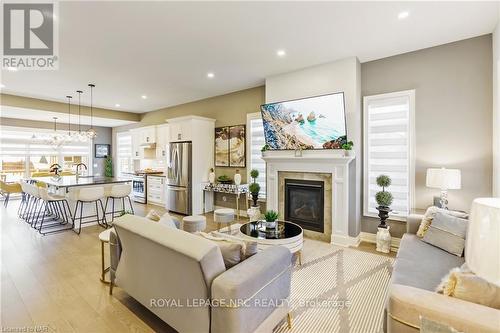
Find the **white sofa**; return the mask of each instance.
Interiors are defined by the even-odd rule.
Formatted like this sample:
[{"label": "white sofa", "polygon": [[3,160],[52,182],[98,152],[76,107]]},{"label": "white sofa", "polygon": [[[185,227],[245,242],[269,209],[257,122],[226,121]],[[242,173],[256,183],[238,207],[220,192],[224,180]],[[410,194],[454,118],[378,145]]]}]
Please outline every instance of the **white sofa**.
[{"label": "white sofa", "polygon": [[[115,232],[111,233],[110,241],[111,251],[111,293],[113,285],[118,286],[179,332],[243,333],[250,332],[269,332],[287,316],[291,279],[291,253],[285,247],[273,247],[258,253],[226,271],[220,250],[217,245],[204,238],[132,215],[125,215],[114,221]],[[189,306],[202,301],[210,300],[213,304],[204,306]],[[213,302],[220,302],[222,306],[214,306]],[[184,305],[182,306],[166,306],[167,299],[170,305]],[[266,302],[268,306],[257,306]]]},{"label": "white sofa", "polygon": [[500,333],[500,310],[459,299],[439,294],[434,291],[442,279],[452,268],[461,266],[464,262],[464,258],[456,256],[424,242],[415,235],[417,231],[423,216],[419,215],[410,215],[407,220],[407,231],[402,238],[393,271],[385,312],[384,331],[390,333],[415,333],[420,331],[420,316],[452,327],[461,332],[469,333]]}]

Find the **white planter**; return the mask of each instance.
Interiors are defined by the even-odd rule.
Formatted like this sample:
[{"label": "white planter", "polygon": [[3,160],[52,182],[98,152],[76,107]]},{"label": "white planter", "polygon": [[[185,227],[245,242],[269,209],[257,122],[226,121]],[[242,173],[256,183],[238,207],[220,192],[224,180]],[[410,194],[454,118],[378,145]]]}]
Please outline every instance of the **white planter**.
[{"label": "white planter", "polygon": [[241,174],[238,173],[234,175],[234,179],[235,185],[240,185],[241,183]]},{"label": "white planter", "polygon": [[215,182],[215,174],[214,172],[210,172],[209,175],[209,182],[212,184],[216,183]]},{"label": "white planter", "polygon": [[350,157],[354,156],[354,150],[344,150],[345,154],[346,157]]},{"label": "white planter", "polygon": [[276,228],[277,223],[276,221],[270,222],[267,221],[265,222],[266,228],[272,229]]},{"label": "white planter", "polygon": [[376,250],[379,252],[385,253],[389,253],[390,252],[391,244],[391,236],[389,231],[390,227],[388,225],[387,228],[378,228],[378,231],[376,237]]},{"label": "white planter", "polygon": [[260,220],[261,215],[260,208],[261,207],[252,207],[247,210],[247,214],[250,222],[252,222]]}]

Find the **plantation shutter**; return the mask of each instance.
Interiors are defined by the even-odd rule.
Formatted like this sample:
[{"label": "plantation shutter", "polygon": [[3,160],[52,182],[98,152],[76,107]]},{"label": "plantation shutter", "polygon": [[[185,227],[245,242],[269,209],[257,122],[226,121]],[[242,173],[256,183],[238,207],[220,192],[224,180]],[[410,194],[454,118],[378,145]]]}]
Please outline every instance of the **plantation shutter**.
[{"label": "plantation shutter", "polygon": [[[263,125],[262,119],[260,117],[258,118],[249,120],[250,130],[250,149],[249,170],[256,169],[259,171],[259,176],[257,180],[261,188],[259,197],[263,199],[266,195],[266,166],[265,162],[262,158],[261,148],[265,145],[265,141]],[[248,182],[250,183],[251,179],[249,178]]]}]

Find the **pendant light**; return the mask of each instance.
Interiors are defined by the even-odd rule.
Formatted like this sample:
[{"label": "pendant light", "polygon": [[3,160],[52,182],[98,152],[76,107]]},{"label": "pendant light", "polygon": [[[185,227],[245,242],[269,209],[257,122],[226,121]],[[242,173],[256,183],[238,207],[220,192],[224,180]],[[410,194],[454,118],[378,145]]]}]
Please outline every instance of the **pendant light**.
[{"label": "pendant light", "polygon": [[52,134],[48,136],[49,137],[45,140],[47,144],[51,145],[53,149],[57,149],[61,147],[64,143],[65,142],[64,137],[64,136],[58,133],[57,130],[57,117],[53,117],[54,121],[54,130]]},{"label": "pendant light", "polygon": [[82,133],[81,128],[81,94],[84,92],[80,90],[75,91],[78,93],[78,140],[81,142],[86,142],[88,138],[86,134],[87,133]]},{"label": "pendant light", "polygon": [[88,84],[88,85],[90,88],[90,120],[91,122],[90,127],[87,131],[87,137],[90,139],[94,139],[97,135],[97,134],[93,127],[93,88],[96,86],[93,84]]},{"label": "pendant light", "polygon": [[66,139],[67,142],[71,142],[73,139],[73,137],[71,131],[71,102],[72,96],[66,96],[66,97],[68,100],[68,132],[65,139]]}]

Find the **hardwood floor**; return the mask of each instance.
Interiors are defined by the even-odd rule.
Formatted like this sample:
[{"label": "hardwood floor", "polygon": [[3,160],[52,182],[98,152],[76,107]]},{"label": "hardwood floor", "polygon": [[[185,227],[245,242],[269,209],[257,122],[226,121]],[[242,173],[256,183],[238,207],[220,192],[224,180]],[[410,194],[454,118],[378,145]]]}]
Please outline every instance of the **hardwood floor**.
[{"label": "hardwood floor", "polygon": [[[174,332],[174,330],[139,303],[118,288],[114,290],[113,297],[108,294],[108,286],[99,281],[101,257],[98,236],[104,229],[98,226],[84,227],[80,235],[67,231],[53,235],[42,236],[16,216],[19,200],[11,200],[8,209],[1,207],[1,221],[0,225],[1,241],[1,324],[3,331],[7,328],[38,327],[41,332]],[[144,216],[151,208],[161,213],[165,211],[163,207],[135,204],[136,214]],[[207,214],[207,230],[216,230],[216,225],[213,221],[212,214]],[[374,246],[365,244],[362,248],[367,251]],[[109,253],[106,247],[106,261]]]}]

